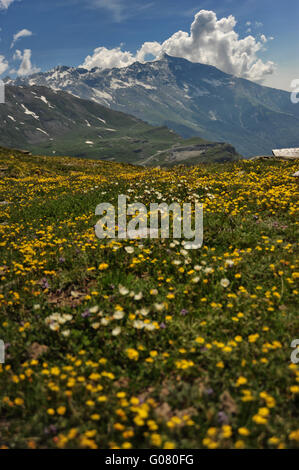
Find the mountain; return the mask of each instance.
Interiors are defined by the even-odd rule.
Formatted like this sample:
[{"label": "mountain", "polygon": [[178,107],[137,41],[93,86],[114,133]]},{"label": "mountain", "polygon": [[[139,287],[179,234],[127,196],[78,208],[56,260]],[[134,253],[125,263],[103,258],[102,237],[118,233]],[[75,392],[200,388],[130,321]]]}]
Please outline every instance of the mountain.
[{"label": "mountain", "polygon": [[0,146],[25,148],[35,153],[49,155],[57,154],[117,161],[145,165],[172,165],[177,163],[196,164],[200,162],[234,160],[240,157],[232,146],[222,143],[211,143],[199,138],[189,140],[185,140],[166,127],[153,127],[137,118],[105,107],[97,103],[78,98],[69,93],[41,86],[16,86],[6,85],[6,102],[0,105],[0,117],[1,121],[0,136]]},{"label": "mountain", "polygon": [[208,140],[229,142],[237,148],[238,152],[246,156],[269,154],[273,148],[299,146],[299,107],[291,103],[290,96],[287,92],[269,88],[222,72],[214,67],[164,55],[161,60],[141,64],[137,62],[126,68],[102,70],[98,68],[90,70],[60,66],[46,73],[38,73],[29,77],[16,79],[15,84],[43,85],[68,91],[79,97],[95,101],[105,106],[131,114],[155,126],[167,126],[184,137],[199,136]]}]

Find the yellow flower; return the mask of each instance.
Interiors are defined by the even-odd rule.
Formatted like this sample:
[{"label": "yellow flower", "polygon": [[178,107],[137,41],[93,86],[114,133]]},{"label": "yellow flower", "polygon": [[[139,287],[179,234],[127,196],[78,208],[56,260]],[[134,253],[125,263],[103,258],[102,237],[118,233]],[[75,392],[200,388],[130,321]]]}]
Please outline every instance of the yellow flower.
[{"label": "yellow flower", "polygon": [[253,334],[249,336],[248,339],[249,343],[255,343],[259,337],[259,334]]},{"label": "yellow flower", "polygon": [[99,266],[99,270],[102,271],[106,270],[107,268],[108,270],[109,265],[106,263],[101,263]]},{"label": "yellow flower", "polygon": [[122,444],[122,448],[125,449],[130,449],[132,448],[132,444],[129,442],[125,442]]},{"label": "yellow flower", "polygon": [[268,439],[268,443],[271,445],[278,445],[280,441],[279,440],[277,437],[274,436]]},{"label": "yellow flower", "polygon": [[243,436],[247,436],[251,433],[250,432],[247,428],[243,427],[242,427],[238,429],[238,433]]},{"label": "yellow flower", "polygon": [[132,430],[126,430],[128,431],[124,431],[123,434],[122,434],[125,439],[128,439],[133,437],[134,435],[134,431]]},{"label": "yellow flower", "polygon": [[138,351],[132,348],[128,348],[126,351],[126,353],[129,359],[132,360],[137,361],[139,359],[139,355]]},{"label": "yellow flower", "polygon": [[163,449],[175,449],[175,444],[173,442],[167,441],[164,444]]},{"label": "yellow flower", "polygon": [[152,444],[156,447],[160,447],[162,442],[161,436],[159,434],[155,433],[151,435],[151,440]]},{"label": "yellow flower", "polygon": [[195,342],[197,342],[199,344],[204,344],[205,343],[205,339],[201,337],[197,337],[195,340]]},{"label": "yellow flower", "polygon": [[61,406],[57,409],[57,413],[62,416],[63,415],[65,414],[66,410],[67,409],[63,406]]},{"label": "yellow flower", "polygon": [[258,413],[259,415],[263,417],[267,417],[269,415],[269,411],[268,408],[264,407],[263,408],[259,408]]},{"label": "yellow flower", "polygon": [[295,440],[293,441],[299,442],[299,429],[297,430],[296,430],[292,432],[289,435],[289,439],[291,440]]},{"label": "yellow flower", "polygon": [[236,384],[237,387],[244,385],[247,383],[247,379],[245,377],[241,376],[240,376],[237,381]]},{"label": "yellow flower", "polygon": [[267,424],[267,419],[262,416],[258,414],[257,414],[253,416],[252,419],[256,424]]},{"label": "yellow flower", "polygon": [[107,397],[104,395],[102,395],[98,397],[97,400],[99,402],[106,402],[107,401]]},{"label": "yellow flower", "polygon": [[14,401],[14,403],[18,406],[22,406],[24,404],[24,400],[21,398],[16,398]]},{"label": "yellow flower", "polygon": [[232,431],[231,426],[227,425],[223,425],[222,428],[222,437],[225,438],[230,438],[232,435]]},{"label": "yellow flower", "polygon": [[237,449],[243,449],[245,448],[245,444],[244,441],[240,440],[238,440],[237,442],[236,440],[235,447]]},{"label": "yellow flower", "polygon": [[124,431],[125,428],[124,425],[123,425],[120,423],[115,423],[114,425],[114,429],[120,431]]}]

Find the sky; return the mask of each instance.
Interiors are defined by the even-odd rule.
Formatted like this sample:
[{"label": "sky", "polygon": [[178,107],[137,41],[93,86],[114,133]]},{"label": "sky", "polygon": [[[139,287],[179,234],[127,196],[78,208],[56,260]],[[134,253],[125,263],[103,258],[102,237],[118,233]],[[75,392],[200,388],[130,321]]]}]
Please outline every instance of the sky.
[{"label": "sky", "polygon": [[299,77],[299,4],[298,0],[159,0],[0,0],[0,77],[11,76],[24,76],[39,71],[47,71],[58,65],[81,66],[90,69],[94,67],[106,68],[127,66],[136,61],[156,60],[165,52],[173,56],[182,57],[194,62],[206,63],[217,67],[226,72],[272,87],[292,91],[291,82]]}]

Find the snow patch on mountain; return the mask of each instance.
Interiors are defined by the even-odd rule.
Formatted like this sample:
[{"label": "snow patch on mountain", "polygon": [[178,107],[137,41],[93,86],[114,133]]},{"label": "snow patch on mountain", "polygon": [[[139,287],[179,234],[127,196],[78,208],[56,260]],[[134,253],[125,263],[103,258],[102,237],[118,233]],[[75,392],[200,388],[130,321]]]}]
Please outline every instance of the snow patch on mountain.
[{"label": "snow patch on mountain", "polygon": [[215,121],[217,121],[217,118],[215,112],[211,110],[210,112],[209,110],[209,114],[210,120]]},{"label": "snow patch on mountain", "polygon": [[37,97],[39,96],[35,97],[38,98],[42,100],[43,102],[49,106],[49,108],[53,108],[55,107],[51,105],[48,101],[45,96],[43,96]]},{"label": "snow patch on mountain", "polygon": [[27,109],[25,105],[21,104],[21,106],[24,110],[24,112],[26,115],[30,115],[36,119],[37,120],[41,119],[39,117],[39,116],[32,111],[31,112],[28,108]]},{"label": "snow patch on mountain", "polygon": [[108,93],[104,91],[101,91],[95,88],[92,88],[93,98],[96,101],[100,103],[106,103],[107,106],[110,107],[113,100],[113,97]]},{"label": "snow patch on mountain", "polygon": [[50,135],[45,131],[39,128],[36,128],[36,130],[45,134],[48,136]]}]

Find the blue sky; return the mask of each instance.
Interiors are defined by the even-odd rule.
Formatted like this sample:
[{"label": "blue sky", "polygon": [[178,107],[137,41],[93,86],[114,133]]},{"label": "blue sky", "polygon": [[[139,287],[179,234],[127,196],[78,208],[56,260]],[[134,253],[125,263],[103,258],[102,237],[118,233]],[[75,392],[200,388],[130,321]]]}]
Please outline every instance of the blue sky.
[{"label": "blue sky", "polygon": [[[239,40],[252,35],[255,42],[248,40],[250,47],[246,60],[249,64],[245,71],[241,73],[240,57],[226,58],[225,63],[220,68],[277,88],[290,89],[290,82],[299,77],[299,30],[298,26],[299,14],[299,0],[205,0],[199,1],[187,0],[90,0],[0,0],[0,21],[1,33],[0,52],[3,75],[13,72],[21,74],[40,69],[44,71],[58,65],[76,66],[89,63],[97,66],[103,63],[122,66],[124,60],[131,62],[137,51],[144,43],[155,42],[155,50],[159,49],[158,43],[162,44],[171,37],[165,50],[172,55],[179,54],[190,60],[210,62],[214,65],[220,64],[219,57],[211,50],[205,54],[203,42],[198,43],[194,40],[190,46],[188,37],[181,45],[172,35],[180,30],[190,34],[190,27],[196,13],[202,10],[215,12],[218,21],[231,15],[235,18],[236,23],[222,41],[235,40],[234,33],[239,34]],[[211,37],[215,48],[221,45],[218,41],[220,23],[214,23],[215,27]],[[114,50],[120,47],[128,55],[122,56]],[[205,28],[207,24],[207,16],[202,15],[198,20],[202,20]],[[12,47],[13,37],[21,31],[20,36]],[[94,54],[94,49],[102,47],[107,48]],[[244,44],[233,42],[238,47],[244,48]],[[256,43],[260,45],[256,52]],[[153,46],[146,48],[152,50]],[[89,62],[85,60],[89,56]]]}]

